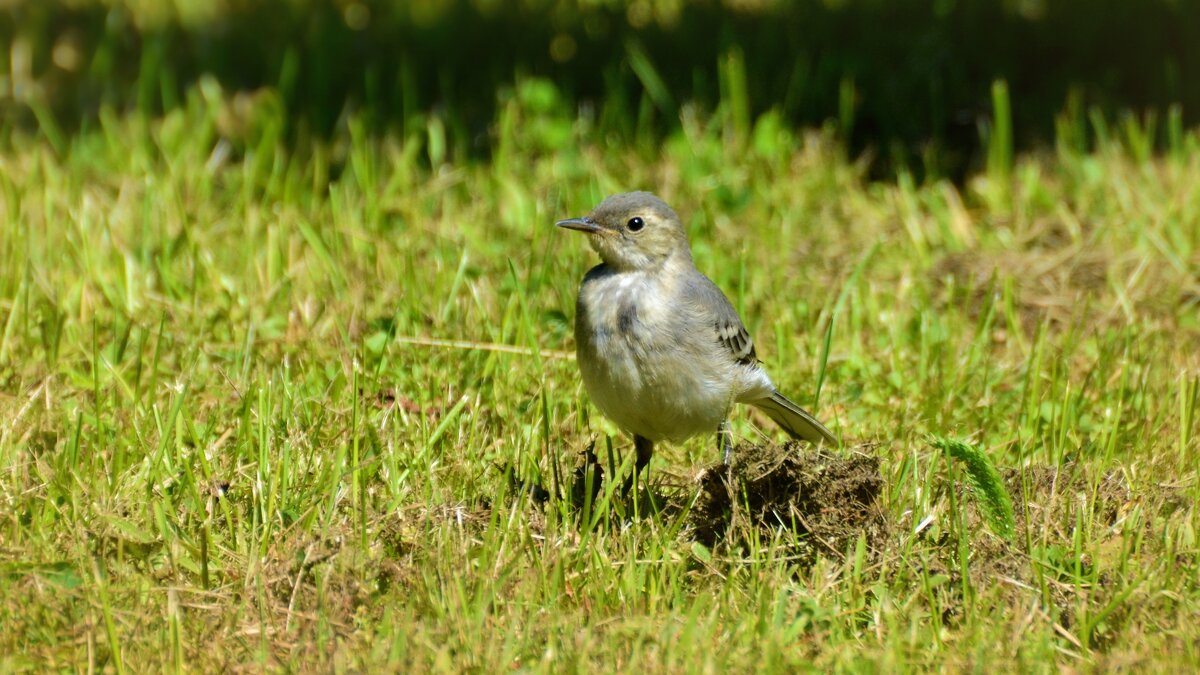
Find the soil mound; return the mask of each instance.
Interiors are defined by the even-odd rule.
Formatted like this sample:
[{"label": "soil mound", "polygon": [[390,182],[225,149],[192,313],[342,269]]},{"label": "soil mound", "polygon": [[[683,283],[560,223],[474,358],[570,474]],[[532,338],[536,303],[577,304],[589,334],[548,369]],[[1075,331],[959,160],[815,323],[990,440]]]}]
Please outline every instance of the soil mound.
[{"label": "soil mound", "polygon": [[740,445],[735,449],[731,465],[715,464],[705,468],[700,477],[700,493],[691,509],[689,523],[696,540],[709,546],[722,542],[735,546],[756,535],[764,543],[779,534],[793,533],[801,536],[784,538],[795,547],[801,561],[810,561],[819,553],[840,557],[863,535],[872,551],[882,548],[887,529],[880,498],[884,483],[876,457],[863,455],[838,456],[824,450],[812,451],[797,443],[781,445]]}]

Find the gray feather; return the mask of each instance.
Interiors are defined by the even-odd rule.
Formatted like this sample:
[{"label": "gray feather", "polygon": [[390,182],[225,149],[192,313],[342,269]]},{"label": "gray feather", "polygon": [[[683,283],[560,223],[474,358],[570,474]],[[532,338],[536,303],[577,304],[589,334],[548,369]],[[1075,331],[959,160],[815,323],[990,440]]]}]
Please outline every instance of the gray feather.
[{"label": "gray feather", "polygon": [[776,390],[767,398],[749,402],[763,411],[790,435],[794,438],[805,440],[815,444],[836,445],[836,437],[812,415]]},{"label": "gray feather", "polygon": [[733,306],[721,290],[714,283],[701,273],[697,271],[687,279],[687,284],[683,290],[690,304],[698,313],[702,319],[708,319],[715,339],[737,364],[748,365],[757,364],[757,355],[752,339]]}]

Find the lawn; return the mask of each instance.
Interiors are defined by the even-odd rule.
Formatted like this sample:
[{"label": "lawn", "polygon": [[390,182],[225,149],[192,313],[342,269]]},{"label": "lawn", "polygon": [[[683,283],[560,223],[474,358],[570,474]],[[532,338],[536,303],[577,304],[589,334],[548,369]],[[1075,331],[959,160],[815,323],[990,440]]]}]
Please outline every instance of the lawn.
[{"label": "lawn", "polygon": [[[162,117],[104,111],[96,124],[68,132],[41,110],[41,132],[6,130],[0,166],[0,670],[397,670],[674,671],[972,669],[1044,671],[1129,667],[1158,670],[1200,665],[1197,460],[1200,456],[1200,137],[1173,126],[1159,152],[1137,118],[1061,120],[1058,144],[1013,157],[1004,133],[992,134],[989,161],[960,185],[906,175],[876,183],[828,130],[795,131],[769,112],[746,127],[723,110],[685,110],[678,132],[617,143],[559,101],[548,83],[529,79],[501,99],[487,158],[465,160],[448,151],[436,116],[408,136],[373,134],[352,114],[329,142],[287,140],[271,95],[227,94],[208,81]],[[774,456],[816,500],[805,518],[756,507],[750,488],[713,507],[719,455],[712,438],[660,448],[644,490],[621,493],[632,444],[590,406],[573,361],[574,291],[595,256],[581,238],[555,229],[554,220],[585,213],[607,193],[648,188],[676,206],[689,230],[697,266],[728,292],[781,390],[815,412],[845,443],[825,456],[791,447],[764,416],[737,411],[735,469]],[[961,438],[997,468],[1015,507],[1011,537],[971,487],[971,468],[935,444]],[[835,490],[852,470],[866,476],[854,490]],[[603,472],[583,461],[592,446]]]}]

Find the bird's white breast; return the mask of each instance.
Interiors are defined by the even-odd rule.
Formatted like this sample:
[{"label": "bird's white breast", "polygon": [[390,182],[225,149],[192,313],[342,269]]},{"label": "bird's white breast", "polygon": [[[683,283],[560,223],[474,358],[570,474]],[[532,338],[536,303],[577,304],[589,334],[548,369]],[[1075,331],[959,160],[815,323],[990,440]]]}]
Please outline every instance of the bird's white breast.
[{"label": "bird's white breast", "polygon": [[670,285],[671,275],[610,271],[589,273],[579,294],[576,335],[579,364],[586,388],[597,407],[625,431],[656,441],[665,440],[679,441],[701,433],[713,433],[726,415],[732,399],[729,373],[717,369],[701,350],[716,338],[697,334],[693,320],[680,314],[687,309],[674,301],[676,289]]}]

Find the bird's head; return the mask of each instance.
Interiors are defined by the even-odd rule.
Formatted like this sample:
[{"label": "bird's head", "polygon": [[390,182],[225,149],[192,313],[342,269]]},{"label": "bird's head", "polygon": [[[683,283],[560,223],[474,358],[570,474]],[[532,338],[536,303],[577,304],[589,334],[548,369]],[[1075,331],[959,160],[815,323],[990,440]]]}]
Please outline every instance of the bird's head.
[{"label": "bird's head", "polygon": [[583,232],[589,235],[589,241],[605,263],[619,270],[643,270],[658,267],[670,258],[681,256],[691,258],[686,233],[677,215],[665,202],[649,192],[631,192],[613,195],[605,199],[587,216],[558,221],[557,226]]}]

